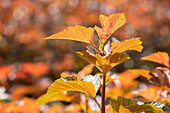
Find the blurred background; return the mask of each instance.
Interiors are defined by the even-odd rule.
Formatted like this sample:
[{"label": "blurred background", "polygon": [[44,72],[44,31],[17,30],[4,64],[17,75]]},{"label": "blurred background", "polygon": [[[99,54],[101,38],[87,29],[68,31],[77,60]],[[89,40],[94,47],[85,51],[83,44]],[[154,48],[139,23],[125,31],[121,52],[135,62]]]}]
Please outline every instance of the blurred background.
[{"label": "blurred background", "polygon": [[[45,37],[58,32],[69,26],[81,25],[88,27],[94,27],[94,25],[101,26],[98,18],[100,14],[108,15],[118,13],[124,13],[127,19],[127,23],[116,31],[112,36],[117,38],[119,40],[123,40],[131,38],[140,37],[143,42],[144,49],[142,53],[131,51],[128,52],[132,58],[124,63],[115,67],[112,71],[119,73],[127,69],[136,68],[151,69],[160,64],[150,62],[140,61],[140,57],[148,55],[155,52],[161,51],[170,53],[170,0],[0,0],[0,87],[0,100],[10,99],[15,100],[25,96],[36,98],[46,92],[47,88],[51,82],[58,78],[60,73],[66,71],[78,73],[82,68],[89,63],[77,57],[74,51],[80,51],[85,50],[88,45],[80,42],[61,40],[44,40]],[[99,72],[94,68],[93,73]],[[95,32],[94,39],[97,36]]]}]

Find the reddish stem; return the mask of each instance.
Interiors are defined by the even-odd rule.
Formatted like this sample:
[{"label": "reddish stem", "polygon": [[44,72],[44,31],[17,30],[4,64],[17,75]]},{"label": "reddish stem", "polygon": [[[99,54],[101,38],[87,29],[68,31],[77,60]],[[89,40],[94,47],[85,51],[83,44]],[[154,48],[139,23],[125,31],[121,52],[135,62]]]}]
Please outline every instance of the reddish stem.
[{"label": "reddish stem", "polygon": [[102,91],[102,104],[101,113],[105,113],[105,84],[106,74],[107,73],[103,72],[103,78]]},{"label": "reddish stem", "polygon": [[95,47],[98,52],[100,52],[100,51],[97,46],[92,43],[90,44],[94,47]]}]

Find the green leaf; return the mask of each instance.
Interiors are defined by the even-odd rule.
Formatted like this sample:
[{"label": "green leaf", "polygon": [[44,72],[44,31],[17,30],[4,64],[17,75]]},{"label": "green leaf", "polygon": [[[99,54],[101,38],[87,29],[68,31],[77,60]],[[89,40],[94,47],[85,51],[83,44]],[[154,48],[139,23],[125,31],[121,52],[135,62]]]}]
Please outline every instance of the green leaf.
[{"label": "green leaf", "polygon": [[120,104],[117,100],[113,99],[108,101],[110,102],[110,104],[112,107],[114,111],[118,112],[120,107]]},{"label": "green leaf", "polygon": [[120,96],[118,96],[117,100],[120,104],[121,105],[125,107],[132,105],[138,105],[134,100],[125,98]]},{"label": "green leaf", "polygon": [[132,112],[143,112],[147,113],[145,112],[150,113],[154,113],[154,111],[161,113],[163,113],[163,110],[155,106],[156,105],[146,104],[141,105],[135,104],[137,105],[132,105],[125,107],[128,109]]},{"label": "green leaf", "polygon": [[125,107],[123,108],[126,109],[131,110],[129,111],[133,113],[135,112],[139,113],[137,112],[153,113],[163,113],[163,110],[159,108],[154,105],[150,104],[144,104],[144,103],[141,105],[137,104],[134,99],[129,99],[119,96],[116,101],[115,99],[110,100],[110,104],[112,107],[114,111],[118,112],[122,111],[120,110],[123,109],[121,106]]}]

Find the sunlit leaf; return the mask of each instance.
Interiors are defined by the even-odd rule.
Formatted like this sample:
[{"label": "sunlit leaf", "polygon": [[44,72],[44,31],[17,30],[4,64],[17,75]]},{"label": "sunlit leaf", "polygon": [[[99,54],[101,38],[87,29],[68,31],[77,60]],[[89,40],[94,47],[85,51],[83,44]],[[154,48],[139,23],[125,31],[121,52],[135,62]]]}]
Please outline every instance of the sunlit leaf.
[{"label": "sunlit leaf", "polygon": [[150,104],[154,105],[159,108],[163,110],[163,111],[167,113],[168,112],[169,113],[170,111],[170,109],[167,107],[162,103],[155,101],[151,101],[147,102],[144,102],[144,104]]},{"label": "sunlit leaf", "polygon": [[151,61],[165,65],[165,66],[169,67],[169,58],[168,53],[164,52],[156,52],[158,53],[154,53],[147,56],[141,58],[141,60],[146,60]]},{"label": "sunlit leaf", "polygon": [[152,113],[164,113],[163,110],[155,106],[150,104],[145,104],[141,105],[135,104],[137,105],[131,105],[127,107],[126,108],[130,110],[132,112],[139,112]]},{"label": "sunlit leaf", "polygon": [[119,53],[124,52],[122,51],[133,50],[140,52],[142,51],[143,47],[141,44],[143,43],[140,41],[140,38],[134,38],[132,39],[126,40],[119,42],[121,43],[117,42],[112,42],[111,45],[113,54],[114,53],[118,52]]},{"label": "sunlit leaf", "polygon": [[51,85],[48,89],[47,94],[46,92],[46,96],[52,96],[62,93],[66,91],[77,91],[88,94],[93,97],[95,97],[96,93],[94,84],[90,82],[82,81],[67,81],[65,82],[61,79],[56,80],[52,85],[51,83]]},{"label": "sunlit leaf", "polygon": [[119,14],[114,14],[107,16],[101,14],[99,17],[100,22],[103,28],[102,29],[96,26],[95,27],[94,29],[96,30],[100,38],[107,40],[112,33],[115,32],[115,31],[126,23],[126,19],[124,14],[122,13],[117,13]]},{"label": "sunlit leaf", "polygon": [[89,62],[93,64],[101,71],[105,70],[106,72],[112,68],[113,67],[129,59],[130,59],[129,55],[128,55],[121,53],[117,53],[110,55],[106,57],[103,57],[98,54],[97,54],[94,56],[89,54],[89,52],[85,51],[81,51],[83,52],[76,52],[78,56]]},{"label": "sunlit leaf", "polygon": [[60,93],[60,94],[52,96],[47,96],[43,95],[38,98],[37,100],[38,104],[43,104],[48,103],[54,101],[61,101],[70,102],[74,100],[74,99],[78,99],[80,95],[78,94],[80,93],[75,93],[71,94],[67,93]]},{"label": "sunlit leaf", "polygon": [[89,54],[89,52],[85,51],[81,51],[83,52],[76,52],[78,56],[87,61],[90,63],[91,63],[95,65],[100,69],[96,64],[98,64],[98,62],[96,58],[95,57],[95,56]]},{"label": "sunlit leaf", "polygon": [[128,70],[126,71],[125,71],[121,73],[118,74],[120,82],[122,87],[127,88],[131,87],[132,86],[133,87],[138,86],[138,81],[135,80],[139,75],[135,73],[133,73]]},{"label": "sunlit leaf", "polygon": [[170,106],[170,96],[169,94],[165,100],[169,103]]},{"label": "sunlit leaf", "polygon": [[26,113],[24,112],[33,113],[38,113],[40,112],[38,104],[35,102],[35,100],[28,98],[24,98],[21,100],[19,100],[11,102],[12,103],[5,104],[0,107],[0,112],[5,113]]},{"label": "sunlit leaf", "polygon": [[116,53],[111,55],[110,55],[106,57],[101,57],[99,54],[95,55],[95,59],[96,58],[98,62],[96,62],[96,64],[99,68],[100,67],[101,70],[105,70],[107,72],[108,71],[113,67],[129,59],[130,59],[129,55],[127,55],[123,53]]},{"label": "sunlit leaf", "polygon": [[47,64],[40,62],[38,63],[22,63],[21,65],[23,73],[24,72],[30,74],[34,76],[39,77],[47,73],[49,69],[49,66],[48,68]]},{"label": "sunlit leaf", "polygon": [[101,75],[96,75],[94,76],[90,75],[86,75],[88,76],[84,76],[82,80],[85,81],[93,83],[95,87],[96,92],[97,92],[101,84],[100,81],[101,79]]},{"label": "sunlit leaf", "polygon": [[80,26],[73,26],[69,27],[60,32],[50,36],[44,39],[65,39],[78,41],[86,43],[92,43],[93,41],[93,37],[94,29],[92,28],[88,28]]},{"label": "sunlit leaf", "polygon": [[108,87],[106,90],[106,97],[109,98],[117,98],[119,96],[123,96],[124,94],[124,90],[123,92],[122,88],[118,87],[113,87],[109,89]]},{"label": "sunlit leaf", "polygon": [[21,85],[16,87],[12,90],[14,90],[11,95],[11,96],[13,100],[17,100],[21,98],[22,97],[23,97],[27,94],[32,94],[36,92],[37,91],[38,91],[40,90],[36,90],[35,87],[36,86],[29,86]]},{"label": "sunlit leaf", "polygon": [[91,73],[94,66],[93,64],[90,64],[86,66],[77,74],[81,75],[81,77],[85,76]]},{"label": "sunlit leaf", "polygon": [[119,111],[120,104],[121,103],[117,102],[117,100],[113,99],[109,101],[111,106],[112,106],[113,110],[117,112]]},{"label": "sunlit leaf", "polygon": [[126,109],[130,110],[127,112],[131,113],[138,112],[136,113],[140,112],[153,113],[163,113],[163,110],[158,107],[154,106],[156,105],[148,104],[144,104],[144,103],[140,105],[138,104],[137,104],[136,100],[129,99],[122,97],[119,96],[116,101],[115,99],[110,100],[110,103],[112,107],[115,111],[120,113],[121,108],[122,110],[124,109],[120,106],[123,106],[125,110]]},{"label": "sunlit leaf", "polygon": [[162,88],[157,86],[152,86],[148,88],[143,90],[144,91],[141,91],[137,94],[139,95],[147,99],[147,100],[156,101],[158,100],[161,94]]},{"label": "sunlit leaf", "polygon": [[[110,102],[110,104],[112,106],[113,109],[116,113],[131,113],[131,111],[128,109],[125,108],[126,106],[124,106],[122,104],[127,104],[127,105],[129,104],[129,105],[133,105],[134,102],[136,104],[134,101],[132,104],[130,101],[127,102],[125,99],[124,100],[121,100],[119,99],[119,100],[115,100],[115,99],[113,99],[109,101]],[[120,96],[118,98],[121,98]],[[122,97],[123,98],[123,97]],[[130,99],[129,100],[130,100]]]},{"label": "sunlit leaf", "polygon": [[127,109],[121,105],[120,104],[119,112],[117,113],[133,113],[128,109]]},{"label": "sunlit leaf", "polygon": [[137,74],[145,77],[148,79],[152,78],[153,77],[149,74],[151,71],[144,69],[130,69],[132,70],[127,70],[129,71]]},{"label": "sunlit leaf", "polygon": [[132,105],[137,105],[137,104],[134,100],[126,98],[119,96],[117,99],[117,100],[120,104],[121,105],[125,107]]}]

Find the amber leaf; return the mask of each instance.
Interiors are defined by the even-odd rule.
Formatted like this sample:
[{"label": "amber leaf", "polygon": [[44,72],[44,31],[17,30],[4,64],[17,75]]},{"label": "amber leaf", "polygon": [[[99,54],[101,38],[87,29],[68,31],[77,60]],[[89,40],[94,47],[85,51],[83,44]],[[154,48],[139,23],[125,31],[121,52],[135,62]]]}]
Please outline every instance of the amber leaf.
[{"label": "amber leaf", "polygon": [[94,67],[94,65],[92,64],[88,64],[90,65],[85,66],[78,74],[82,77],[90,74],[92,71]]},{"label": "amber leaf", "polygon": [[126,23],[126,19],[124,14],[122,13],[117,13],[119,14],[114,14],[107,16],[101,14],[99,17],[100,22],[103,28],[102,29],[96,26],[95,27],[94,29],[96,30],[100,38],[104,38],[106,41],[109,37],[109,36],[119,28],[125,24]]},{"label": "amber leaf", "polygon": [[42,62],[36,63],[32,63],[28,62],[26,63],[22,63],[21,68],[22,66],[22,71],[25,73],[30,74],[34,76],[39,77],[47,73],[49,69],[48,65]]},{"label": "amber leaf", "polygon": [[138,95],[139,95],[147,99],[147,100],[156,101],[159,99],[162,91],[162,88],[157,86],[152,86],[148,88],[143,90],[144,91],[140,91]]},{"label": "amber leaf", "polygon": [[61,101],[70,102],[74,100],[75,98],[78,99],[80,95],[78,94],[80,93],[75,93],[71,94],[67,93],[60,93],[60,94],[52,96],[47,96],[43,95],[38,98],[36,102],[39,104],[43,104],[48,103],[54,101]]},{"label": "amber leaf", "polygon": [[140,41],[140,38],[132,38],[134,39],[125,40],[119,43],[117,42],[112,42],[111,46],[112,48],[112,52],[115,53],[117,52],[120,53],[124,51],[130,50],[134,50],[140,52],[142,51],[143,47],[141,44],[142,44],[142,41]]},{"label": "amber leaf", "polygon": [[100,76],[102,75],[96,75],[94,76],[90,75],[86,75],[88,76],[84,76],[82,80],[85,81],[93,83],[95,87],[96,92],[97,92],[101,84],[100,82],[102,81],[100,81],[102,77]]},{"label": "amber leaf", "polygon": [[95,97],[96,93],[94,84],[90,82],[82,81],[64,81],[61,79],[56,80],[52,85],[51,83],[51,85],[48,89],[47,94],[46,92],[46,96],[52,96],[62,93],[66,91],[77,91],[88,94],[93,97]]},{"label": "amber leaf", "polygon": [[3,113],[38,113],[40,112],[39,107],[39,106],[35,101],[35,100],[28,98],[24,98],[21,100],[13,101],[9,103],[5,104],[3,104],[0,108],[0,112]]},{"label": "amber leaf", "polygon": [[168,53],[164,52],[156,52],[158,53],[154,53],[152,54],[141,58],[141,60],[146,60],[151,61],[162,64],[168,67],[169,67],[169,58]]},{"label": "amber leaf", "polygon": [[94,56],[89,54],[89,52],[85,51],[81,51],[83,52],[76,52],[78,56],[87,61],[95,65],[99,70],[103,72],[104,71],[108,72],[106,71],[108,71],[113,67],[129,59],[130,59],[129,55],[128,55],[121,53],[116,53],[111,55],[111,53],[109,56],[105,57],[103,57],[98,54],[94,55]]},{"label": "amber leaf", "polygon": [[94,29],[89,27],[90,28],[88,28],[81,26],[73,26],[69,27],[60,32],[50,36],[44,39],[65,39],[78,41],[86,43],[92,43],[93,39],[93,37]]},{"label": "amber leaf", "polygon": [[153,77],[149,74],[151,71],[144,69],[130,69],[132,70],[127,70],[129,71],[137,74],[145,77],[148,79],[152,78]]}]

